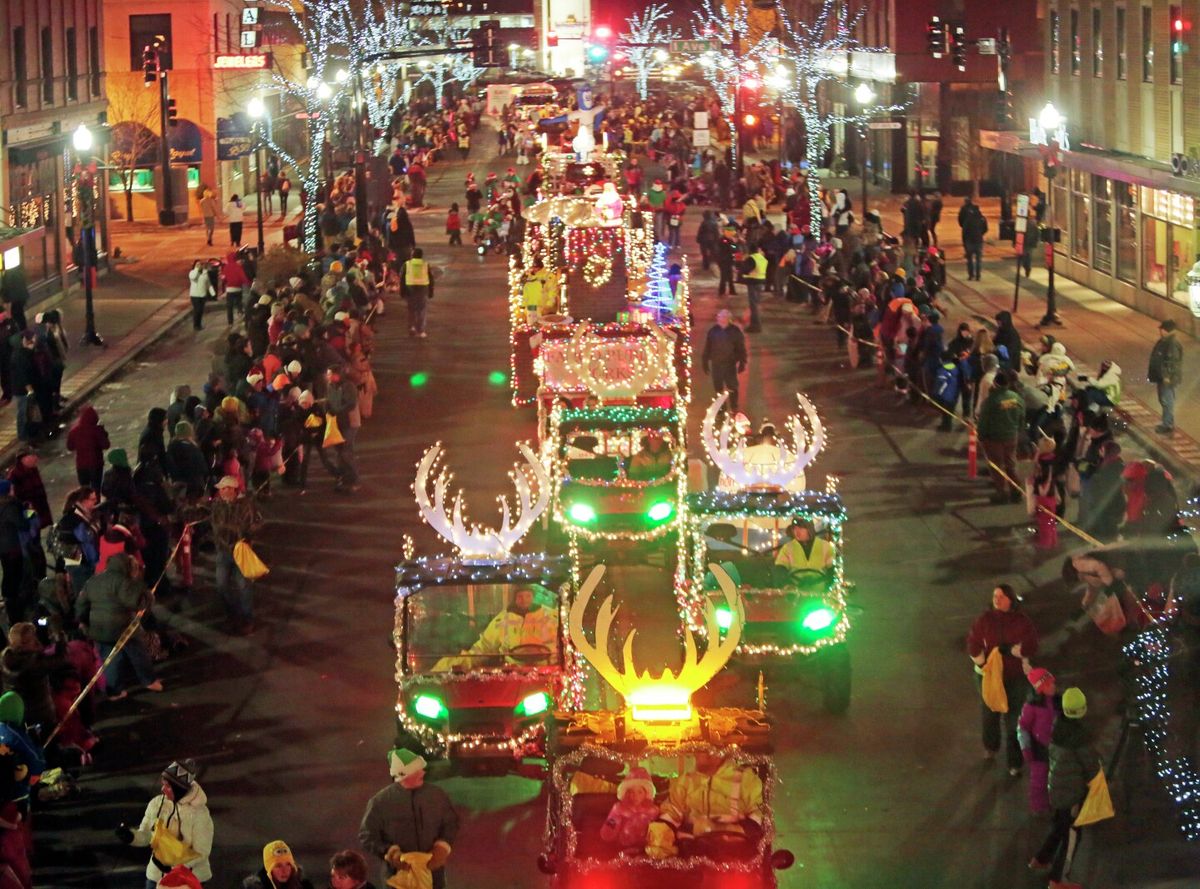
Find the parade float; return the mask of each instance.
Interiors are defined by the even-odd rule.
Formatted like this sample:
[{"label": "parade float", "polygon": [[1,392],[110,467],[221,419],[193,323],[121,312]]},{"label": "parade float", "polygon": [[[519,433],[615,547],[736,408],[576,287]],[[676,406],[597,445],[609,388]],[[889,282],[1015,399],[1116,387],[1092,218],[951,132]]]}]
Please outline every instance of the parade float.
[{"label": "parade float", "polygon": [[[773,658],[811,659],[825,710],[838,714],[849,706],[851,683],[850,659],[845,641],[850,625],[844,564],[843,527],[847,514],[832,477],[823,491],[809,490],[803,475],[825,445],[826,431],[814,406],[804,395],[796,394],[801,413],[789,417],[783,428],[791,432],[778,442],[749,444],[731,420],[719,421],[727,396],[724,392],[713,401],[702,422],[701,439],[709,459],[722,479],[714,490],[687,495],[685,511],[688,563],[685,599],[692,611],[684,616],[693,626],[706,604],[721,594],[708,564],[720,563],[737,584],[744,603],[745,623],[736,660],[754,664]],[[727,622],[732,616],[722,611],[720,619]]]},{"label": "parade float", "polygon": [[446,757],[454,765],[477,771],[503,772],[521,768],[524,759],[544,755],[546,714],[556,707],[579,707],[583,701],[582,663],[563,635],[571,585],[571,566],[566,558],[542,553],[517,554],[512,551],[550,505],[551,482],[530,446],[518,445],[524,462],[514,468],[515,505],[500,496],[500,522],[495,528],[469,522],[462,492],[451,493],[452,476],[442,463],[442,446],[436,443],[425,452],[417,467],[414,491],[420,516],[457,550],[454,554],[416,558],[408,539],[404,561],[397,566],[394,641],[396,652],[398,742],[429,757]]},{"label": "parade float", "polygon": [[[544,848],[537,865],[561,889],[600,887],[731,886],[768,889],[777,885],[775,872],[794,863],[790,852],[774,849],[773,799],[777,778],[771,755],[770,730],[761,683],[754,708],[706,708],[692,705],[692,696],[720,673],[740,640],[742,603],[736,586],[717,564],[710,569],[718,579],[724,609],[735,617],[723,623],[716,603],[706,605],[707,642],[702,655],[691,629],[683,629],[684,661],[655,675],[633,664],[635,628],[620,645],[609,639],[617,612],[609,595],[596,610],[588,607],[605,569],[599,564],[584,581],[568,615],[570,640],[596,671],[624,699],[618,710],[555,711],[548,751],[551,763]],[[590,640],[584,624],[594,624],[594,641]],[[640,791],[639,801],[633,803],[627,789]],[[620,666],[613,662],[613,651],[622,652]]]}]

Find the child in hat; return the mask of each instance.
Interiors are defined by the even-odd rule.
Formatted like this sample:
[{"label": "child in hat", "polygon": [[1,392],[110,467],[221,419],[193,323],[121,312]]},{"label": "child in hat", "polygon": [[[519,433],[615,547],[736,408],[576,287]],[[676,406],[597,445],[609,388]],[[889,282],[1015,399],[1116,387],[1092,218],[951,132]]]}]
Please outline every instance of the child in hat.
[{"label": "child in hat", "polygon": [[601,829],[601,837],[604,841],[615,843],[622,847],[641,847],[645,845],[649,824],[659,816],[659,807],[654,803],[655,787],[646,768],[632,765],[628,774],[617,787],[617,799]]},{"label": "child in hat", "polygon": [[1024,704],[1019,718],[1017,734],[1024,761],[1029,768],[1028,800],[1031,811],[1038,814],[1050,812],[1048,791],[1049,747],[1055,723],[1062,711],[1061,696],[1055,694],[1055,677],[1045,668],[1034,668],[1026,675],[1033,689]]}]

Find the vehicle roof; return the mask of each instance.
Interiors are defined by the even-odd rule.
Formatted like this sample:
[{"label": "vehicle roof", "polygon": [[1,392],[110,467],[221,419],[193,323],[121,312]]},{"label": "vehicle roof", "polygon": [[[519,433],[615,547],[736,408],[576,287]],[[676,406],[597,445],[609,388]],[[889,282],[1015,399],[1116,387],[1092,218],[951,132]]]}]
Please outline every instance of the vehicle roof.
[{"label": "vehicle roof", "polygon": [[633,405],[608,405],[599,407],[569,408],[562,409],[559,419],[559,429],[589,430],[639,428],[678,425],[680,419],[678,412],[674,407],[668,408]]},{"label": "vehicle roof", "polygon": [[799,492],[746,490],[734,492],[713,491],[687,494],[686,500],[689,513],[693,516],[737,516],[754,515],[778,517],[809,516],[844,521],[847,517],[845,507],[840,495],[808,490]]},{"label": "vehicle roof", "polygon": [[570,559],[566,556],[539,552],[527,554],[513,554],[504,559],[467,559],[443,556],[428,557],[402,562],[396,566],[396,584],[398,593],[402,596],[412,595],[428,588],[469,584],[535,583],[548,587],[557,587],[570,579]]}]

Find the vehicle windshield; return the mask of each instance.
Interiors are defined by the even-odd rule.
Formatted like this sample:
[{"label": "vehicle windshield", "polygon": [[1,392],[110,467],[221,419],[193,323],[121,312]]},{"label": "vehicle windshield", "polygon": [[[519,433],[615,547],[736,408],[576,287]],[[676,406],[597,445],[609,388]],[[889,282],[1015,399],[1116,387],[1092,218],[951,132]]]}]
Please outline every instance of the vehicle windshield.
[{"label": "vehicle windshield", "polygon": [[573,431],[564,436],[564,454],[569,475],[574,479],[605,481],[615,481],[622,477],[635,481],[653,481],[669,474],[673,465],[673,455],[676,445],[673,435],[665,431],[637,427]]},{"label": "vehicle windshield", "polygon": [[[837,542],[825,521],[819,518],[797,519],[786,516],[723,516],[709,519],[703,528],[706,551],[703,555],[704,562],[718,562],[740,586],[753,589],[796,587],[803,589],[827,588],[832,581]],[[716,584],[710,573],[705,585],[715,589]]]},{"label": "vehicle windshield", "polygon": [[420,673],[518,666],[549,666],[561,663],[557,598],[551,590],[538,584],[523,583],[429,587],[408,597],[405,602],[408,618],[406,657],[409,670]]}]

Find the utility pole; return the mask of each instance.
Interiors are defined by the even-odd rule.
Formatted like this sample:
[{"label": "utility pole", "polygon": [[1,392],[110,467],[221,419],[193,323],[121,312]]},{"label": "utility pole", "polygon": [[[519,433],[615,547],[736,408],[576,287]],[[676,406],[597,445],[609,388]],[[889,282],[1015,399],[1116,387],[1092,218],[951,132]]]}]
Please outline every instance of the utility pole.
[{"label": "utility pole", "polygon": [[161,190],[162,206],[159,211],[159,221],[162,226],[176,225],[177,220],[174,209],[173,186],[171,179],[170,149],[168,136],[169,126],[174,124],[173,115],[168,114],[171,104],[169,93],[168,71],[162,66],[162,54],[165,49],[165,37],[158,35],[151,44],[147,44],[143,50],[144,85],[148,87],[157,81],[159,88]]}]

